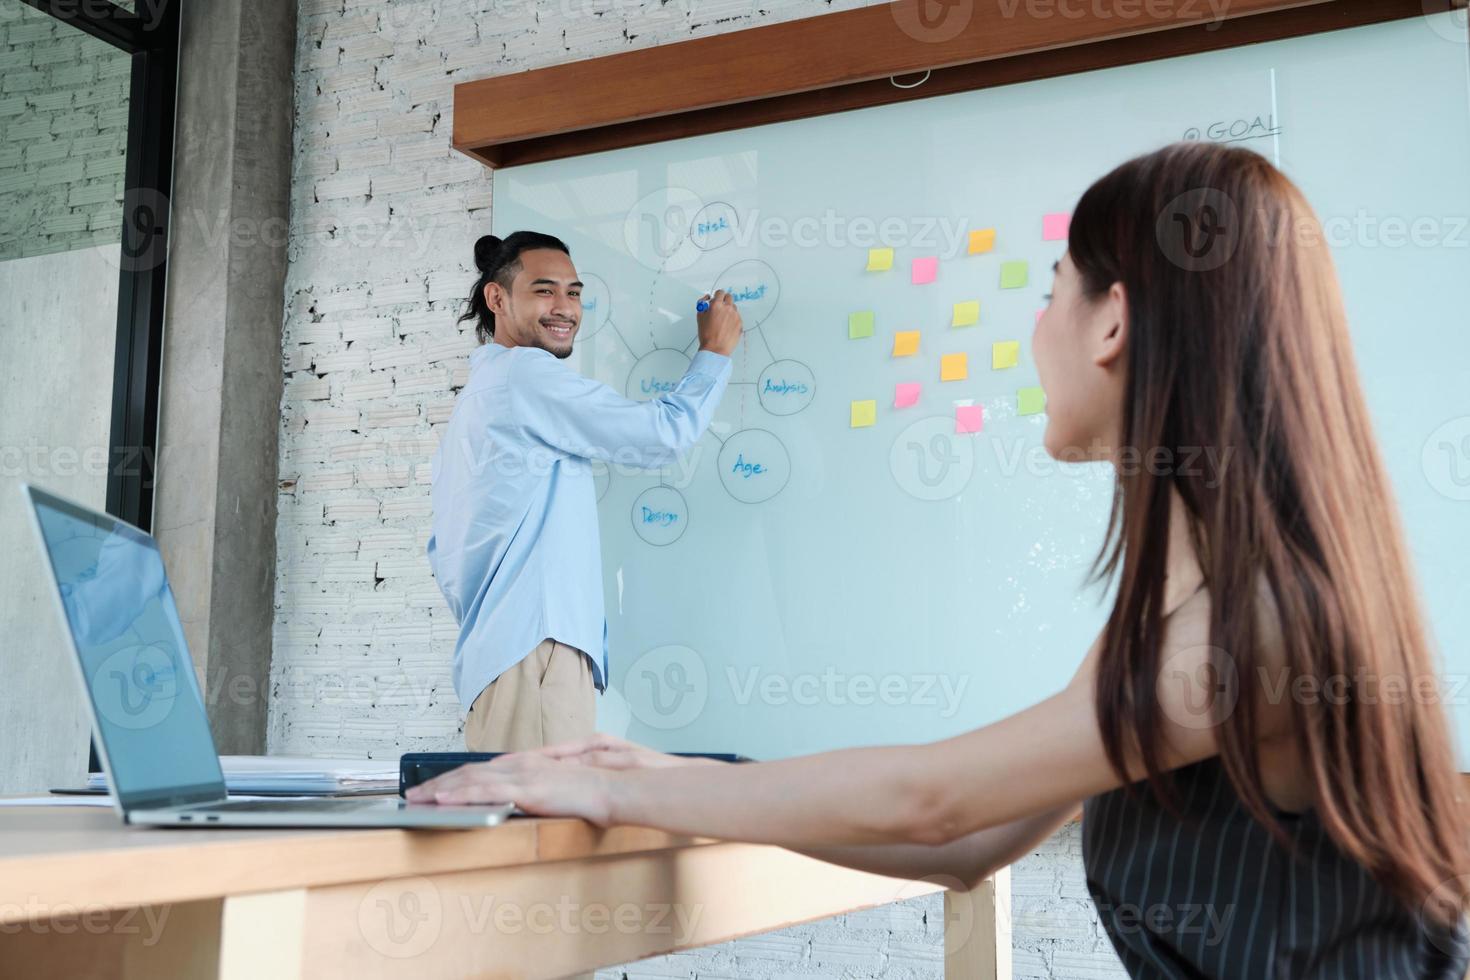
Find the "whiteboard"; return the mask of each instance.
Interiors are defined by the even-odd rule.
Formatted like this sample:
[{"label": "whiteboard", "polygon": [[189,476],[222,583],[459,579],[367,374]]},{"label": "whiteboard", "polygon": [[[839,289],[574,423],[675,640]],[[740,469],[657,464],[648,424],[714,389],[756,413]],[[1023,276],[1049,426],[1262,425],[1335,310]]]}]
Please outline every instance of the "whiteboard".
[{"label": "whiteboard", "polygon": [[[1470,121],[1463,14],[1446,14],[499,170],[492,214],[497,235],[526,227],[564,238],[587,289],[574,366],[633,397],[649,397],[677,381],[695,348],[694,299],[716,286],[736,291],[746,330],[712,431],[677,465],[652,473],[605,465],[597,475],[609,628],[611,685],[604,719],[624,707],[628,737],[670,750],[736,750],[764,759],[854,745],[930,741],[994,721],[1053,694],[1069,680],[1104,619],[1109,596],[1084,582],[1104,530],[1112,486],[1105,466],[1055,464],[1041,449],[1044,415],[1021,413],[1023,390],[1037,385],[1029,337],[1063,247],[1045,216],[1067,213],[1090,182],[1123,160],[1177,139],[1232,140],[1268,156],[1302,187],[1332,237],[1370,406],[1401,506],[1428,608],[1450,680],[1470,669],[1470,488],[1470,246]],[[967,377],[941,382],[943,355],[967,355]],[[982,411],[983,431],[958,434],[957,407]],[[894,357],[895,332],[920,332],[918,354]],[[1460,693],[1454,710],[1459,743],[1466,745],[1470,711]],[[1015,366],[995,368],[995,343],[1017,341]],[[978,323],[956,327],[956,304],[979,302]],[[891,269],[869,270],[871,248],[893,247]],[[992,248],[971,253],[969,232],[994,228]],[[898,384],[920,384],[916,403],[895,408]],[[1025,263],[1024,282],[1002,284],[1003,266]]]}]

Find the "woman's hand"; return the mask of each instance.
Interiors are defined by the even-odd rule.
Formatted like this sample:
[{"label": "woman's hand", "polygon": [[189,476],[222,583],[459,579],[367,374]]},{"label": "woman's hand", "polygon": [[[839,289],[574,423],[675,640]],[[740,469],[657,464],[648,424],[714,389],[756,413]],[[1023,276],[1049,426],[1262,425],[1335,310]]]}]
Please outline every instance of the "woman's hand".
[{"label": "woman's hand", "polygon": [[695,765],[720,764],[718,760],[684,757],[661,752],[618,737],[603,733],[597,733],[588,737],[544,747],[532,752],[572,764],[618,770],[681,767]]},{"label": "woman's hand", "polygon": [[580,817],[602,828],[610,825],[610,784],[618,775],[604,768],[567,762],[532,751],[506,754],[486,762],[466,764],[411,788],[404,794],[410,803],[459,804],[495,804],[512,802],[527,814],[541,816]]}]

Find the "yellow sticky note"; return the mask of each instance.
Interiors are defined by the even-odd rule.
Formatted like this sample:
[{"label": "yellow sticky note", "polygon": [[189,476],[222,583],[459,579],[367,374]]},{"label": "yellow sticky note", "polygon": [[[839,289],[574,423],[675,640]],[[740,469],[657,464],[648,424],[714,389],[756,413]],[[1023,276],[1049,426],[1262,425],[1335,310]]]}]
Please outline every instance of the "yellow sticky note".
[{"label": "yellow sticky note", "polygon": [[897,357],[917,355],[921,335],[920,331],[901,331],[895,333],[892,356]]},{"label": "yellow sticky note", "polygon": [[1044,411],[1045,401],[1043,388],[1039,387],[1030,387],[1018,389],[1018,414],[1022,416],[1040,414]]},{"label": "yellow sticky note", "polygon": [[866,267],[867,271],[885,271],[892,268],[894,253],[893,248],[874,248],[869,250]]},{"label": "yellow sticky note", "polygon": [[978,300],[955,303],[953,307],[952,322],[953,327],[969,326],[978,323],[980,305]]},{"label": "yellow sticky note", "polygon": [[860,400],[851,402],[850,417],[850,428],[856,428],[873,426],[876,421],[876,400]]},{"label": "yellow sticky note", "polygon": [[968,237],[968,254],[977,254],[991,251],[994,246],[996,232],[995,228],[985,228],[987,229],[971,230]]},{"label": "yellow sticky note", "polygon": [[965,380],[968,376],[968,358],[967,353],[944,354],[941,359],[941,381],[947,381]]},{"label": "yellow sticky note", "polygon": [[1018,365],[1020,346],[1018,341],[1003,341],[992,344],[992,369],[996,370],[1014,367]]}]

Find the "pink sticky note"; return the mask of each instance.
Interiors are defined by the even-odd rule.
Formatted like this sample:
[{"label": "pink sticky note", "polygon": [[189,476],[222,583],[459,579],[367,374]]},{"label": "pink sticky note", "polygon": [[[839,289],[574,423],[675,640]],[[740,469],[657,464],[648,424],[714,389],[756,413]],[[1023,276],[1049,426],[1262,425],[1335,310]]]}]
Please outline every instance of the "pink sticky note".
[{"label": "pink sticky note", "polygon": [[1050,213],[1043,216],[1043,240],[1067,240],[1071,213]]},{"label": "pink sticky note", "polygon": [[897,383],[895,390],[894,408],[910,407],[918,403],[922,387],[920,383]]},{"label": "pink sticky note", "polygon": [[1036,310],[1035,317],[1035,324],[1039,324],[1039,322],[1045,311],[1044,309]]},{"label": "pink sticky note", "polygon": [[911,283],[916,284],[923,284],[932,282],[936,279],[938,260],[937,256],[914,258],[911,265]]},{"label": "pink sticky note", "polygon": [[956,423],[955,430],[956,434],[980,433],[983,428],[983,406],[957,406],[955,410]]}]

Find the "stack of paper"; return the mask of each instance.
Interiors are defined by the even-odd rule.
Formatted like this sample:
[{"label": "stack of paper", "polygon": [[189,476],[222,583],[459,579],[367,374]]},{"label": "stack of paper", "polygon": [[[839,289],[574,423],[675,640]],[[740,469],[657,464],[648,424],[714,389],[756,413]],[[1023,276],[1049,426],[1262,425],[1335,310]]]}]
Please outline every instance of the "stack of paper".
[{"label": "stack of paper", "polygon": [[[281,756],[227,756],[219,757],[227,791],[232,794],[273,794],[318,795],[398,792],[399,763],[364,759],[339,759]],[[108,789],[103,773],[90,773],[88,780],[88,789]]]}]

